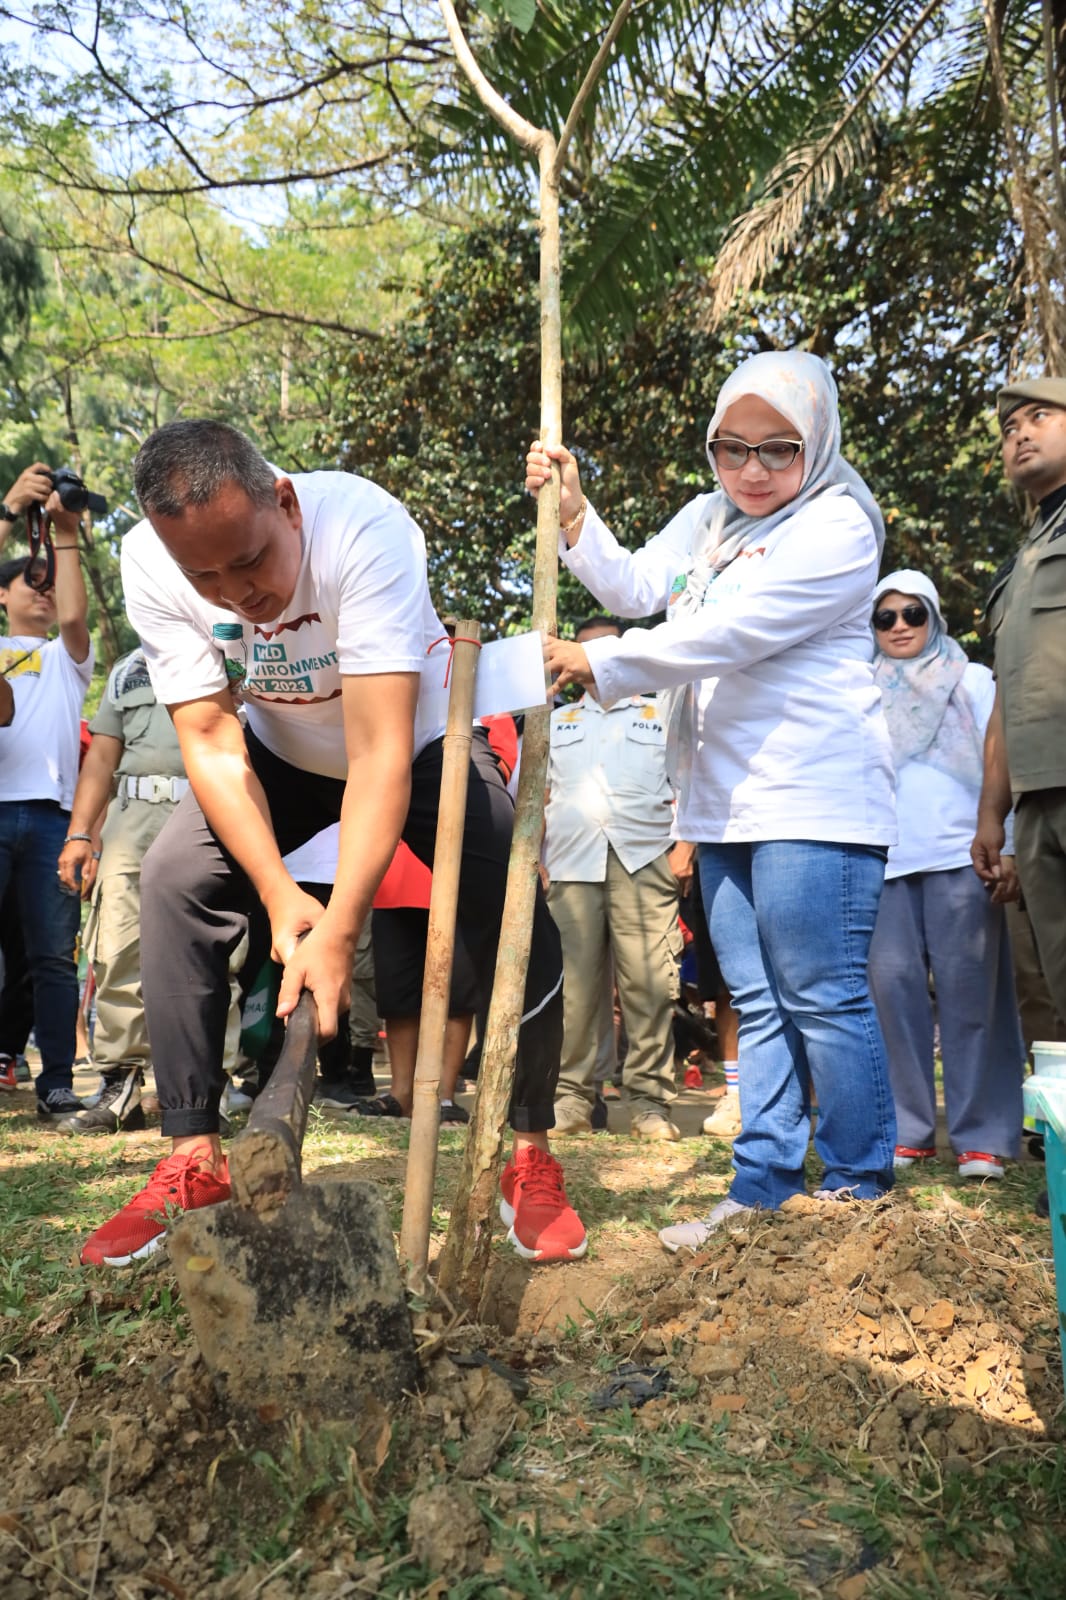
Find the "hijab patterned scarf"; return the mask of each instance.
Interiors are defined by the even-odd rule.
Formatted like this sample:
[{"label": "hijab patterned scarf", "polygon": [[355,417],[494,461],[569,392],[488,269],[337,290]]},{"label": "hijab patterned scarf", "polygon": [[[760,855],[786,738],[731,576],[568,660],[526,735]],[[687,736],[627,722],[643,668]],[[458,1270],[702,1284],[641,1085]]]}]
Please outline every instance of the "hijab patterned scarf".
[{"label": "hijab patterned scarf", "polygon": [[929,612],[929,634],[921,654],[909,659],[895,659],[882,652],[877,632],[874,668],[897,767],[914,760],[941,771],[967,787],[979,791],[982,782],[983,738],[962,681],[969,660],[959,644],[947,634],[941,614],[937,589],[925,575],[912,570],[897,570],[879,582],[874,609],[883,596],[893,591],[923,601]]},{"label": "hijab patterned scarf", "polygon": [[[717,436],[723,416],[732,404],[743,397],[757,396],[775,409],[803,441],[803,475],[799,492],[789,503],[762,517],[744,513],[721,489],[710,496],[693,537],[688,565],[675,581],[667,619],[672,621],[701,609],[712,584],[753,539],[762,538],[816,496],[829,491],[851,494],[872,522],[880,552],[885,533],[882,515],[866,483],[840,454],[840,426],[835,381],[822,359],[801,350],[759,353],[743,363],[723,384],[707,432],[708,443]],[[686,789],[694,740],[694,694],[692,684],[659,694],[667,721],[667,761],[676,783]]]},{"label": "hijab patterned scarf", "polygon": [[693,540],[690,565],[677,581],[670,615],[690,613],[703,604],[709,586],[755,536],[761,538],[818,494],[833,488],[851,493],[873,523],[880,551],[884,541],[884,523],[876,502],[863,479],[840,455],[840,426],[835,381],[820,358],[800,350],[761,353],[744,362],[724,383],[707,430],[708,460],[715,466],[708,444],[717,436],[724,413],[741,397],[758,396],[786,419],[804,444],[802,486],[792,501],[763,517],[746,514],[721,490],[711,496]]}]

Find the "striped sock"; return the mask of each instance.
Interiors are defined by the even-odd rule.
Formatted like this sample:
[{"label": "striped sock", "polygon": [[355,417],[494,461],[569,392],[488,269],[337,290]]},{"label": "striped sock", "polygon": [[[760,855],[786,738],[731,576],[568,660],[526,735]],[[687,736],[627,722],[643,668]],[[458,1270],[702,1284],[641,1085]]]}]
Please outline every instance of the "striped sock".
[{"label": "striped sock", "polygon": [[722,1066],[724,1071],[727,1093],[737,1093],[739,1088],[739,1065],[737,1061],[723,1061]]}]

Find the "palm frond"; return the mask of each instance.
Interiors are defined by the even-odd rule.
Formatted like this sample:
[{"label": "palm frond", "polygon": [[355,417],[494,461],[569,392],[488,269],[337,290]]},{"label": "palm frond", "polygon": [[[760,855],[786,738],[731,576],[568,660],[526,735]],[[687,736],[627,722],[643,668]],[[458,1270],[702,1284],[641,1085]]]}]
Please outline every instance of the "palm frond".
[{"label": "palm frond", "polygon": [[707,312],[711,326],[717,326],[734,299],[742,292],[761,282],[785,246],[796,238],[808,209],[838,187],[862,162],[871,150],[875,134],[875,122],[850,108],[825,137],[799,145],[774,167],[767,179],[763,196],[733,224],[710,276],[712,293]]},{"label": "palm frond", "polygon": [[879,93],[907,54],[912,52],[944,7],[943,0],[928,0],[915,17],[901,28],[877,66],[863,76],[860,84],[844,83],[849,96],[825,135],[793,147],[769,174],[762,197],[733,224],[713,270],[710,317],[716,325],[737,294],[760,281],[785,244],[795,237],[809,204],[823,198],[853,169],[869,147],[872,128],[871,115]]}]

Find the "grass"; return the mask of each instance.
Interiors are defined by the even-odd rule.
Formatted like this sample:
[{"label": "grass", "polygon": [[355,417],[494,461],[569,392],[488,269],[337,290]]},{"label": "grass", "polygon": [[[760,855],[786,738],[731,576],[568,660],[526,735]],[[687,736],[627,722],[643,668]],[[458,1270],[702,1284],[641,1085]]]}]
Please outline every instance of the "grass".
[{"label": "grass", "polygon": [[[590,1298],[529,1351],[529,1389],[492,1468],[467,1482],[460,1474],[470,1418],[432,1426],[416,1414],[391,1420],[377,1445],[349,1427],[285,1429],[258,1440],[235,1428],[209,1444],[191,1434],[181,1515],[210,1517],[213,1533],[208,1570],[219,1587],[253,1570],[263,1589],[299,1596],[313,1575],[319,1595],[345,1592],[425,1600],[630,1600],[662,1590],[683,1600],[985,1600],[1059,1600],[1066,1588],[1066,1462],[1060,1447],[1038,1443],[997,1453],[965,1473],[922,1462],[886,1476],[859,1449],[834,1454],[782,1427],[788,1397],[757,1432],[699,1405],[695,1381],[682,1379],[670,1397],[640,1411],[591,1412],[585,1398],[630,1353],[642,1326],[630,1300],[617,1313]],[[161,1154],[159,1142],[139,1136],[90,1142],[63,1139],[6,1105],[0,1147],[0,1368],[13,1380],[0,1385],[0,1458],[14,1487],[26,1445],[65,1435],[76,1407],[104,1417],[129,1405],[122,1375],[189,1348],[188,1322],[165,1264],[109,1276],[77,1267],[78,1241],[127,1197]],[[596,1257],[625,1264],[671,1218],[705,1210],[728,1184],[726,1147],[694,1139],[650,1151],[627,1140],[591,1139],[560,1144],[572,1196],[587,1221]],[[1048,1231],[1032,1210],[1043,1169],[1032,1164],[1010,1167],[1006,1181],[974,1191],[946,1167],[904,1174],[900,1185],[931,1213],[957,1200],[1042,1250]],[[314,1113],[306,1142],[309,1167],[359,1172],[382,1183],[398,1226],[408,1126],[375,1122],[371,1128]],[[484,1530],[475,1571],[439,1573],[413,1559],[406,1529],[412,1495],[435,1484],[460,1494],[455,1524]],[[459,1128],[442,1132],[435,1227],[443,1229],[465,1137]],[[79,1479],[105,1500],[98,1456]]]},{"label": "grass", "polygon": [[[563,1385],[530,1412],[528,1430],[516,1436],[492,1477],[477,1484],[469,1514],[481,1517],[488,1543],[478,1571],[433,1588],[434,1572],[410,1559],[405,1529],[409,1489],[392,1462],[369,1489],[338,1440],[309,1451],[291,1438],[275,1458],[259,1452],[251,1464],[273,1488],[276,1523],[255,1551],[266,1569],[287,1561],[292,1578],[324,1509],[348,1526],[357,1561],[379,1569],[373,1592],[395,1598],[442,1593],[459,1600],[521,1596],[523,1600],[626,1600],[661,1589],[684,1600],[801,1600],[838,1593],[902,1600],[988,1596],[988,1600],[1059,1600],[1066,1566],[1066,1468],[1053,1451],[1029,1463],[991,1463],[977,1475],[930,1476],[905,1485],[852,1468],[816,1450],[772,1446],[756,1467],[732,1449],[728,1424],[709,1430],[661,1419],[652,1430],[625,1410],[573,1436],[573,1393]],[[861,1588],[842,1587],[863,1575]]]}]

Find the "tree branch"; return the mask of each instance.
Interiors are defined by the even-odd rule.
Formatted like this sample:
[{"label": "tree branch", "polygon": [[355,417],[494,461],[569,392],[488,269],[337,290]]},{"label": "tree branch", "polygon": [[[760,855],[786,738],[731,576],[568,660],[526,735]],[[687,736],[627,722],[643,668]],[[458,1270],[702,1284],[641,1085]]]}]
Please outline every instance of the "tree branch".
[{"label": "tree branch", "polygon": [[515,139],[522,147],[534,153],[538,152],[545,134],[519,115],[490,83],[482,71],[472,51],[459,22],[452,0],[437,0],[458,62],[487,110]]},{"label": "tree branch", "polygon": [[614,43],[632,8],[632,0],[622,0],[617,11],[576,95],[558,142],[551,174],[551,181],[558,185],[564,165],[567,150],[591,92],[613,47]]}]

